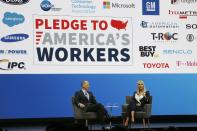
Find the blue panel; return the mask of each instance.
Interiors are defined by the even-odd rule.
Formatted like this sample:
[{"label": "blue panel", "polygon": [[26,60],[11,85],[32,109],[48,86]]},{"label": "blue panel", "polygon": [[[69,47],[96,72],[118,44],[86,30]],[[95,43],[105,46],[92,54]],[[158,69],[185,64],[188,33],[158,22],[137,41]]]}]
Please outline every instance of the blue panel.
[{"label": "blue panel", "polygon": [[196,102],[197,96],[196,94],[197,90],[196,86],[197,74],[90,74],[55,74],[45,75],[37,74],[35,75],[31,74],[26,75],[0,75],[0,84],[1,82],[0,91],[0,119],[19,118],[41,118],[64,117],[72,117],[73,115],[71,103],[71,97],[74,93],[76,91],[80,89],[81,81],[84,80],[90,80],[90,89],[95,95],[98,101],[106,105],[110,103],[115,104],[120,106],[119,108],[113,110],[113,114],[117,116],[121,115],[121,105],[125,102],[125,95],[132,95],[134,90],[136,89],[136,82],[140,79],[144,80],[146,87],[151,93],[153,96],[153,115],[190,115],[194,114],[197,115],[197,107]]}]

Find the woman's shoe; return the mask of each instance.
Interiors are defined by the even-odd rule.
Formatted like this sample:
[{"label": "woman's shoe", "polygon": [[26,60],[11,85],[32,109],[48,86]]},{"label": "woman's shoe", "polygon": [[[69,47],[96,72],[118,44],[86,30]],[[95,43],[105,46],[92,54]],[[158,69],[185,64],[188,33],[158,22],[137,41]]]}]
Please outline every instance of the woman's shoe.
[{"label": "woman's shoe", "polygon": [[128,125],[124,125],[124,128],[129,128],[129,126]]},{"label": "woman's shoe", "polygon": [[128,122],[125,122],[124,125],[124,127],[128,128]]},{"label": "woman's shoe", "polygon": [[124,125],[125,128],[129,128],[129,126],[128,125]]},{"label": "woman's shoe", "polygon": [[131,121],[131,127],[135,127],[134,126],[135,121]]},{"label": "woman's shoe", "polygon": [[128,117],[124,123],[124,127],[128,127],[129,122],[129,118]]}]

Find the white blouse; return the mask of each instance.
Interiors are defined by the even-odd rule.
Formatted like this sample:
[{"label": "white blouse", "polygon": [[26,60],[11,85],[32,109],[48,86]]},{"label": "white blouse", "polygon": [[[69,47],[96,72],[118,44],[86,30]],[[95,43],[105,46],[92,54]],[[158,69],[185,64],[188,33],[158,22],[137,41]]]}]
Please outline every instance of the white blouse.
[{"label": "white blouse", "polygon": [[135,95],[136,102],[137,101],[141,104],[140,100],[144,97],[141,93],[141,95],[137,95],[137,92]]}]

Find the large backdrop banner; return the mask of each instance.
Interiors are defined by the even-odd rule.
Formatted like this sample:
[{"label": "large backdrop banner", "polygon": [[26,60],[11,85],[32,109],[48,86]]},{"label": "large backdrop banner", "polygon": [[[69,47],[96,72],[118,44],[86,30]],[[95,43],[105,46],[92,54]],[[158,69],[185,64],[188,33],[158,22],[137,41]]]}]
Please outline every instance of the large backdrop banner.
[{"label": "large backdrop banner", "polygon": [[0,5],[1,16],[0,28],[1,26],[0,39],[0,71],[7,74],[14,73],[14,74],[51,73],[194,73],[197,65],[196,59],[197,41],[196,28],[197,30],[196,17],[197,13],[195,9],[197,2],[196,0],[105,0],[30,0],[1,0]]},{"label": "large backdrop banner", "polygon": [[90,89],[95,95],[98,100],[105,105],[114,104],[120,108],[115,109],[113,115],[121,116],[121,105],[125,103],[125,96],[132,95],[136,88],[136,82],[143,79],[147,88],[153,97],[152,115],[197,115],[197,107],[194,103],[197,98],[195,94],[197,91],[196,87],[197,71],[197,0],[0,0],[0,90],[0,119],[31,118],[72,117],[73,113],[71,98],[74,94],[74,92],[80,89],[81,81],[86,80],[90,81]]}]

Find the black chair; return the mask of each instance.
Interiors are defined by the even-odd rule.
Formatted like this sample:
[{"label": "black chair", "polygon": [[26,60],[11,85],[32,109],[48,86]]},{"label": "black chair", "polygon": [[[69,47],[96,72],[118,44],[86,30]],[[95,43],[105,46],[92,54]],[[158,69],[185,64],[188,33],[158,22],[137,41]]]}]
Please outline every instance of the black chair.
[{"label": "black chair", "polygon": [[77,120],[85,120],[85,124],[87,128],[88,126],[88,122],[89,120],[93,120],[98,118],[96,113],[94,112],[86,112],[82,109],[77,106],[75,102],[75,98],[73,95],[72,100],[72,104],[74,113],[74,117],[76,124],[77,122]]},{"label": "black chair", "polygon": [[[143,127],[147,126],[146,125],[146,118],[147,120],[148,127],[150,127],[150,123],[149,118],[151,117],[152,107],[152,96],[150,96],[150,98],[149,103],[144,105],[144,110],[142,111],[136,111],[135,114],[135,118],[141,118],[143,121]],[[126,114],[128,107],[129,104],[133,98],[133,96],[126,96],[126,104],[123,104],[122,107],[122,111],[123,123],[123,125],[126,119]]]}]

